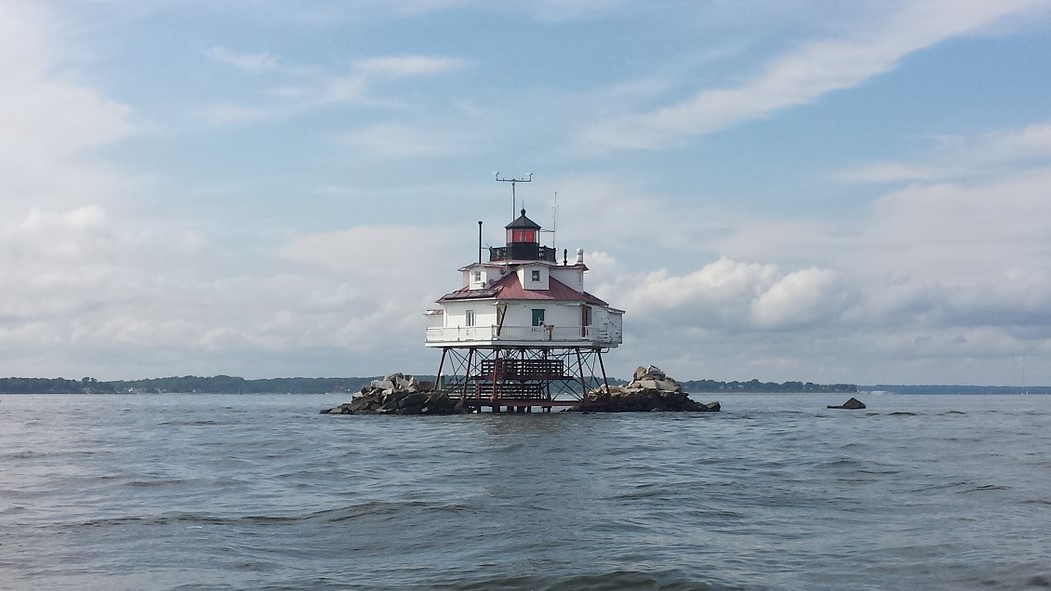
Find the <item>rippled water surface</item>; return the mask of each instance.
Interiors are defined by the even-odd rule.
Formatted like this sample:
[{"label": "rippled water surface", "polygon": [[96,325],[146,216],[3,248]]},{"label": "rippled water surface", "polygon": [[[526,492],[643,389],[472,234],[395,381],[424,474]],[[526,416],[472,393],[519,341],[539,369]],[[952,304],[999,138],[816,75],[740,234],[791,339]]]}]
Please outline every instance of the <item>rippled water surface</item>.
[{"label": "rippled water surface", "polygon": [[720,414],[550,414],[438,417],[330,416],[317,413],[346,399],[329,396],[223,396],[203,395],[51,396],[0,395],[0,589],[366,589],[525,590],[714,589],[1037,589],[1051,587],[1051,396],[921,396],[861,395],[867,411],[826,410],[848,396],[722,395]]}]

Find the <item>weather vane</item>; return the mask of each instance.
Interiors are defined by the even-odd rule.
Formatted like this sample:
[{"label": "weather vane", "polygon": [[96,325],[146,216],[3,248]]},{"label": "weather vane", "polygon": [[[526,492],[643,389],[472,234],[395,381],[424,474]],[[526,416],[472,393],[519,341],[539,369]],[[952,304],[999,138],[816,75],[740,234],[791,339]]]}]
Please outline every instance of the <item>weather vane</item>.
[{"label": "weather vane", "polygon": [[497,182],[510,182],[512,185],[512,219],[516,219],[518,214],[516,208],[516,202],[515,187],[518,182],[526,183],[531,182],[534,173],[529,173],[528,178],[501,178],[499,172],[494,172],[495,177]]}]

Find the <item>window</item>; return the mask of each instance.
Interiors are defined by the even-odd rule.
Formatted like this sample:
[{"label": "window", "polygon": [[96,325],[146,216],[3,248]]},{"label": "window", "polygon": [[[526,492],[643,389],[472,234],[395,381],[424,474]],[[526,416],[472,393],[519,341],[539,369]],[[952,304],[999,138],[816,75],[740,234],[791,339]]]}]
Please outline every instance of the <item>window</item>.
[{"label": "window", "polygon": [[476,319],[474,310],[466,310],[465,315],[465,326],[471,327],[475,326]]},{"label": "window", "polygon": [[511,242],[520,243],[525,243],[536,242],[536,235],[534,230],[517,230],[512,232]]},{"label": "window", "polygon": [[540,282],[541,280],[541,274],[540,270],[532,270],[531,273],[531,278],[532,282]]},{"label": "window", "polygon": [[479,283],[482,279],[482,275],[481,271],[474,271],[474,281]]},{"label": "window", "polygon": [[544,325],[545,315],[545,309],[532,309],[532,326],[537,327]]}]

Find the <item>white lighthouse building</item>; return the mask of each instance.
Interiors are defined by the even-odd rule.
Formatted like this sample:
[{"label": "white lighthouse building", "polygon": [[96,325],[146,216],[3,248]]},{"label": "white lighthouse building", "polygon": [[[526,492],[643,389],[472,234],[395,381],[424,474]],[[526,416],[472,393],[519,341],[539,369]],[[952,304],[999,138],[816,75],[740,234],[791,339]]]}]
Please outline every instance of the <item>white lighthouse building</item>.
[{"label": "white lighthouse building", "polygon": [[585,263],[580,249],[571,263],[565,250],[560,262],[554,249],[540,244],[541,227],[526,216],[524,208],[519,217],[506,226],[506,245],[488,248],[488,261],[482,261],[481,225],[479,221],[479,260],[461,268],[462,286],[436,300],[441,308],[428,311],[426,346],[443,349],[437,377],[439,386],[471,408],[491,407],[495,411],[529,411],[534,405],[549,411],[552,406],[577,405],[586,400],[586,389],[607,382],[601,354],[622,343],[622,312],[584,290]]}]

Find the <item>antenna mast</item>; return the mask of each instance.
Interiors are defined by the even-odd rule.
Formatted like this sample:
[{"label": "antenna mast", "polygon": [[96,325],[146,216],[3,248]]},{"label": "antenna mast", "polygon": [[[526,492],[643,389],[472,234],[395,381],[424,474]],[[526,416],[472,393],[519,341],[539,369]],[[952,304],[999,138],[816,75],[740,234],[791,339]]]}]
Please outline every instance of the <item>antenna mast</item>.
[{"label": "antenna mast", "polygon": [[548,233],[552,234],[551,241],[551,246],[552,250],[556,250],[557,225],[558,203],[558,194],[556,190],[554,193],[554,203],[552,209],[553,220],[552,221],[552,228],[548,230],[544,229],[539,230],[542,233]]},{"label": "antenna mast", "polygon": [[558,203],[558,194],[556,190],[554,193],[553,217],[552,226],[552,250],[556,251],[556,259],[557,257],[556,241],[557,233],[557,225]]},{"label": "antenna mast", "polygon": [[501,182],[510,182],[512,186],[512,220],[517,219],[515,187],[518,182],[526,183],[531,182],[534,173],[529,173],[528,178],[501,178],[499,172],[495,172],[496,181]]}]

